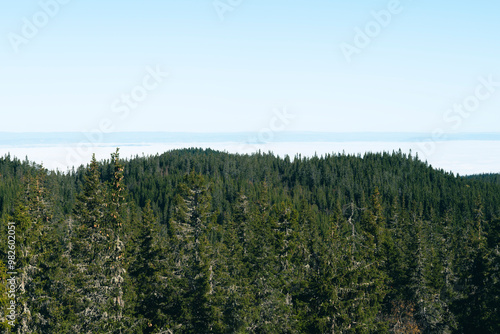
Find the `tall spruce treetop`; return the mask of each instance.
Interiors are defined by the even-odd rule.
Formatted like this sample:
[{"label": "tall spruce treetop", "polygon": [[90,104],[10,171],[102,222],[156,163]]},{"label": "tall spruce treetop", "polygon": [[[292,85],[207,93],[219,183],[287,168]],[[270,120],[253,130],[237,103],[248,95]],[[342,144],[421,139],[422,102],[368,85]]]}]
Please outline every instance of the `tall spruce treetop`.
[{"label": "tall spruce treetop", "polygon": [[124,167],[120,160],[119,155],[119,148],[117,148],[115,153],[111,153],[111,158],[114,170],[113,177],[111,181],[109,195],[110,195],[109,206],[109,218],[111,227],[118,228],[122,227],[124,220],[124,216],[125,194],[126,193],[124,181]]},{"label": "tall spruce treetop", "polygon": [[100,173],[99,166],[94,153],[90,164],[84,177],[84,187],[82,192],[77,197],[77,203],[76,201],[74,212],[78,221],[90,228],[99,228],[103,218],[106,204],[105,202],[106,194],[100,178]]},{"label": "tall spruce treetop", "polygon": [[[125,247],[121,233],[120,224],[123,220],[120,209],[122,192],[121,183],[123,178],[119,175],[124,171],[118,162],[118,152],[112,156],[116,164],[115,181],[108,185],[102,183],[100,175],[99,165],[94,155],[85,175],[83,190],[77,197],[74,213],[79,227],[76,235],[75,246],[72,252],[72,259],[80,269],[78,285],[82,292],[80,303],[86,307],[78,313],[85,318],[78,328],[82,332],[98,332],[98,329],[118,333],[126,326],[123,311],[125,306],[124,289],[128,276],[124,267],[124,259]],[[116,189],[108,189],[114,185]]]}]

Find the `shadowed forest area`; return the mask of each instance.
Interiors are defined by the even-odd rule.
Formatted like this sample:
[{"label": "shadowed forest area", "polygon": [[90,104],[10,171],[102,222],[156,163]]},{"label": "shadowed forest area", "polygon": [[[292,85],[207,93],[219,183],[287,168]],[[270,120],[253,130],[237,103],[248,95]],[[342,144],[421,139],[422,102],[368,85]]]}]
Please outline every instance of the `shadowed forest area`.
[{"label": "shadowed forest area", "polygon": [[[498,175],[461,176],[435,169],[416,157],[399,152],[366,154],[362,156],[340,154],[306,158],[300,156],[280,158],[272,154],[236,155],[211,150],[181,149],[154,156],[120,159],[118,150],[106,161],[92,160],[88,165],[66,173],[49,171],[38,165],[6,156],[0,159],[0,205],[2,238],[0,244],[0,304],[1,332],[6,333],[500,333],[500,179]],[[6,279],[8,252],[6,232],[14,222],[16,235],[16,325],[10,326],[5,317],[8,304]]]}]

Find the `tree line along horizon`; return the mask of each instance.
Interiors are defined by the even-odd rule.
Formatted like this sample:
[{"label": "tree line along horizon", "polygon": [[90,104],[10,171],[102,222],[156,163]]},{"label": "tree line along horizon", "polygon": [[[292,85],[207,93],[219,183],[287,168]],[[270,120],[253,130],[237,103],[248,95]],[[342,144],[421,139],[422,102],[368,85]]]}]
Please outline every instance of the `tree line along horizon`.
[{"label": "tree line along horizon", "polygon": [[[37,164],[5,156],[0,159],[0,227],[3,235],[0,245],[0,330],[8,333],[500,333],[500,174],[487,174],[464,177],[433,168],[410,154],[399,152],[370,153],[360,156],[337,154],[310,157],[280,158],[271,153],[233,154],[207,149],[190,148],[170,151],[160,155],[120,159],[118,148],[108,160],[98,161],[94,157],[89,164],[65,173],[49,171]],[[6,290],[7,224],[14,221],[16,227],[17,317],[15,327],[9,326],[5,317],[8,302]]]}]

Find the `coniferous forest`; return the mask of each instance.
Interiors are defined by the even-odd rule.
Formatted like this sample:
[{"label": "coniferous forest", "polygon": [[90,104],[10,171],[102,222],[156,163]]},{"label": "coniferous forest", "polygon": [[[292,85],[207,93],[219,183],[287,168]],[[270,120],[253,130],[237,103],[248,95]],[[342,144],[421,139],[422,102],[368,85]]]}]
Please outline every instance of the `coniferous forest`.
[{"label": "coniferous forest", "polygon": [[[500,333],[500,184],[498,175],[461,176],[435,169],[414,156],[398,152],[355,156],[342,154],[305,158],[300,156],[280,158],[272,154],[237,155],[210,150],[184,149],[153,156],[121,159],[118,150],[105,161],[91,160],[89,164],[65,173],[49,171],[38,165],[6,156],[0,159],[0,208],[1,220],[0,263],[0,326],[3,333]],[[14,327],[8,323],[8,266],[13,266],[17,273],[15,297],[16,319]],[[15,226],[15,260],[10,262],[7,236],[10,226]]]}]

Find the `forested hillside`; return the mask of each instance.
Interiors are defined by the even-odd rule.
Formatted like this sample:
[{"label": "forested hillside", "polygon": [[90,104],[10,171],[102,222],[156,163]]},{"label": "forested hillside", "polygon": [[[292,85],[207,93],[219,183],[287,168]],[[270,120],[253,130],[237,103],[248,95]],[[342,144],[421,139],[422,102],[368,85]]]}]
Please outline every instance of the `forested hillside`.
[{"label": "forested hillside", "polygon": [[[161,155],[122,160],[116,151],[109,160],[99,162],[94,159],[88,165],[68,173],[52,172],[34,164],[9,157],[0,158],[0,203],[1,221],[0,278],[2,282],[0,298],[1,331],[5,333],[411,333],[500,333],[500,184],[481,179],[461,177],[435,169],[413,156],[397,152],[358,156],[340,155],[306,158],[282,158],[269,154],[237,155],[209,150],[186,149],[171,151]],[[16,225],[17,315],[15,328],[8,325],[5,316],[9,301],[4,286],[8,261],[7,233],[9,222]]]},{"label": "forested hillside", "polygon": [[467,177],[470,179],[481,180],[481,181],[494,183],[496,184],[500,184],[500,174],[493,174],[489,173],[491,174],[486,174],[472,175]]}]

